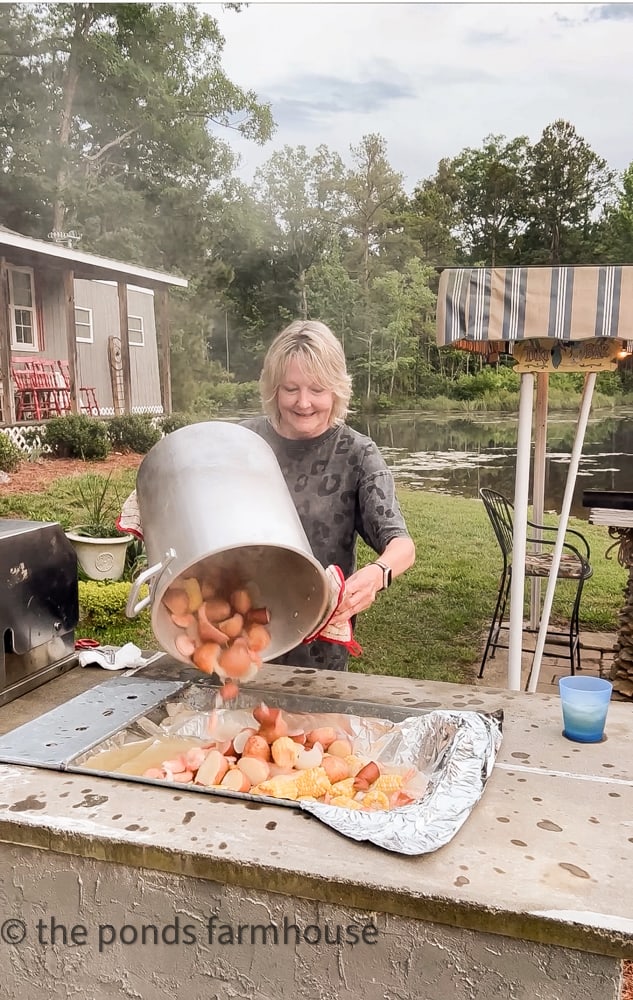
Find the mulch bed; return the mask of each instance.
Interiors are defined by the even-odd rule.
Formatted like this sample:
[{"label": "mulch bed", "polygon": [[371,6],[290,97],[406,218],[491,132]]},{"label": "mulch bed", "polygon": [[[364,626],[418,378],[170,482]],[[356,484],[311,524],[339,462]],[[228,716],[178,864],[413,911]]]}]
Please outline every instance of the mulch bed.
[{"label": "mulch bed", "polygon": [[9,482],[0,484],[0,496],[22,493],[45,492],[51,484],[62,477],[83,475],[89,473],[105,475],[114,470],[114,472],[137,468],[145,456],[134,453],[112,453],[105,460],[93,461],[86,461],[79,459],[61,459],[44,457],[35,461],[23,461],[16,472],[9,473]]},{"label": "mulch bed", "polygon": [[624,968],[623,969],[624,976],[623,981],[623,986],[620,1000],[633,1000],[633,961],[625,961],[623,964]]}]

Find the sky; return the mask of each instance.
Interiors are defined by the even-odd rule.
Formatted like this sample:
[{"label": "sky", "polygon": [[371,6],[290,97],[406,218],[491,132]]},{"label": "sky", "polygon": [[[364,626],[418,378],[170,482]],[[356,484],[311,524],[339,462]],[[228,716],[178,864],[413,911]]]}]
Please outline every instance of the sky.
[{"label": "sky", "polygon": [[480,147],[486,135],[525,136],[536,142],[547,124],[565,118],[613,170],[623,171],[633,159],[632,99],[633,83],[633,3],[272,3],[253,1],[237,14],[217,4],[197,4],[217,19],[225,41],[222,64],[230,79],[270,103],[277,128],[273,138],[261,148],[231,133],[224,136],[242,158],[237,174],[249,183],[256,168],[283,146],[305,145],[310,153],[323,143],[351,165],[350,148],[372,131],[385,137],[390,164],[403,175],[405,189],[411,192],[419,181],[434,174],[440,158],[454,156],[467,147]]}]

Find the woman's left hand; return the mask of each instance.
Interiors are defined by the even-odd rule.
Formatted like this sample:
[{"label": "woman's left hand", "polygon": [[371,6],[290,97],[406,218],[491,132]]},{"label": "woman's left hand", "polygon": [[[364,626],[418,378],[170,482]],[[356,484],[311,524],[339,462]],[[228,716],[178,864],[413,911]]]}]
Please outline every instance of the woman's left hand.
[{"label": "woman's left hand", "polygon": [[345,582],[345,591],[343,599],[331,621],[331,625],[341,625],[352,617],[365,610],[373,604],[377,594],[382,588],[382,571],[374,564],[369,564],[351,575]]}]

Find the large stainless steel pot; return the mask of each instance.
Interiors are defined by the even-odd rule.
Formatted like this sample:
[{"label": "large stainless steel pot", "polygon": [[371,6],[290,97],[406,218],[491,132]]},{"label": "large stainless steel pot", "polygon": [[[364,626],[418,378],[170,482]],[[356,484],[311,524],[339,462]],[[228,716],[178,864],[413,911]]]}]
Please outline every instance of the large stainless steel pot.
[{"label": "large stainless steel pot", "polygon": [[[161,600],[166,590],[181,576],[208,575],[209,571],[229,573],[235,587],[248,587],[258,604],[269,609],[271,642],[263,657],[269,661],[294,647],[315,630],[324,616],[329,595],[326,573],[312,552],[274,453],[262,437],[239,425],[218,421],[194,424],[172,432],[155,445],[140,464],[137,480],[137,495],[149,568],[139,575],[130,592],[126,612],[132,618],[150,604],[153,633],[164,650],[185,663],[174,642],[178,631]],[[140,587],[149,583],[149,596],[139,600]]]}]

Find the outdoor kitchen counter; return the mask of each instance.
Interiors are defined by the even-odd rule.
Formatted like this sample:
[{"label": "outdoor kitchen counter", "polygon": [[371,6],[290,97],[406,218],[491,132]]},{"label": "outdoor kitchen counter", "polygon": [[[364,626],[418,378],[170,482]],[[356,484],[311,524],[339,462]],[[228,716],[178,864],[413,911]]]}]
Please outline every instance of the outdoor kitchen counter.
[{"label": "outdoor kitchen counter", "polygon": [[[610,705],[606,741],[597,745],[573,744],[562,737],[559,699],[553,696],[350,673],[330,673],[265,665],[256,685],[269,691],[272,705],[277,691],[419,709],[504,711],[503,740],[494,770],[479,804],[451,842],[434,853],[410,858],[347,839],[298,809],[219,798],[166,788],[15,765],[1,765],[0,843],[5,911],[56,912],[46,895],[48,882],[63,877],[69,898],[57,908],[73,924],[68,906],[75,903],[75,923],[86,923],[86,906],[113,924],[111,909],[146,919],[166,902],[189,920],[206,891],[206,910],[232,912],[238,924],[247,912],[260,923],[287,914],[290,921],[306,906],[307,922],[371,917],[399,955],[408,935],[417,948],[431,947],[418,973],[437,983],[435,968],[451,951],[471,954],[469,988],[451,978],[434,987],[419,984],[410,993],[428,1000],[445,997],[618,998],[620,958],[633,957],[633,753],[631,705],[617,702]],[[0,709],[0,733],[5,733],[111,677],[100,669],[75,669]],[[135,873],[127,886],[140,897],[123,903],[123,874],[113,880],[110,894],[104,890],[108,870]],[[513,993],[484,991],[484,979],[518,975]],[[391,992],[363,985],[362,997],[409,996],[396,973]],[[340,985],[331,993],[303,991],[303,996],[354,997],[353,987]],[[368,982],[378,982],[367,953],[360,961]],[[272,989],[269,996],[292,995],[283,984]],[[397,960],[411,977],[411,955]],[[18,875],[26,855],[32,876]],[[60,892],[57,881],[50,888],[50,901]],[[261,983],[252,996],[268,997]],[[335,961],[330,978],[342,973]],[[92,875],[97,889],[86,889]]]}]

